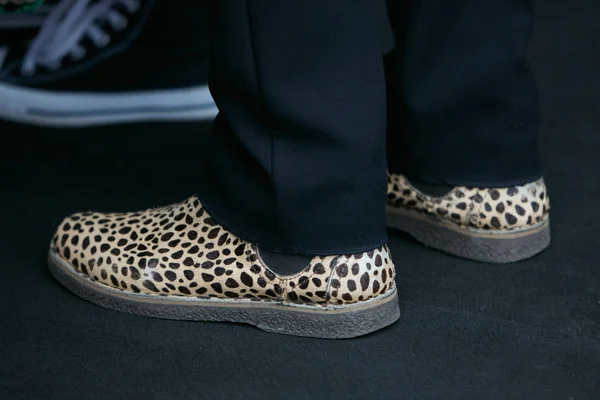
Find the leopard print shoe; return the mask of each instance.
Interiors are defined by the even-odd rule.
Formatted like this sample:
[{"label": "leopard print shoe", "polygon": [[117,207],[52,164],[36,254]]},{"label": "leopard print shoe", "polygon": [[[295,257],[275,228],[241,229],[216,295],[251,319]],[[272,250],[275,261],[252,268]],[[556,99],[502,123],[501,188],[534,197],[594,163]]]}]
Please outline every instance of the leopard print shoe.
[{"label": "leopard print shoe", "polygon": [[66,218],[59,227],[53,239],[49,254],[49,266],[52,273],[64,286],[85,299],[102,306],[139,315],[171,319],[238,322],[252,324],[266,331],[303,336],[326,338],[349,338],[373,332],[396,321],[399,316],[394,267],[387,246],[359,254],[316,257],[298,274],[281,276],[272,271],[263,261],[256,246],[237,237],[215,221],[197,198],[193,197],[186,201],[167,207],[132,213],[117,214],[79,213]]},{"label": "leopard print shoe", "polygon": [[491,189],[482,189],[471,187],[456,187],[443,197],[433,197],[424,194],[417,189],[402,175],[390,174],[388,178],[387,213],[389,226],[406,232],[426,245],[464,258],[493,263],[505,263],[514,262],[531,257],[548,247],[550,243],[549,210],[549,200],[543,179],[522,186]]}]

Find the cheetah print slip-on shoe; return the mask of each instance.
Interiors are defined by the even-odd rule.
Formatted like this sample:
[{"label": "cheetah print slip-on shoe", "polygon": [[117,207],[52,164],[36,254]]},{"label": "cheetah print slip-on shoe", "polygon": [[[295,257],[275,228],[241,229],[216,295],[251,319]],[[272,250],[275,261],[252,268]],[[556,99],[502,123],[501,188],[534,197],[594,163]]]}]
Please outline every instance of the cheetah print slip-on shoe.
[{"label": "cheetah print slip-on shoe", "polygon": [[451,254],[469,259],[493,263],[507,263],[514,262],[534,256],[549,246],[550,242],[549,209],[549,200],[543,179],[521,186],[504,188],[486,189],[470,187],[455,187],[447,195],[440,197],[429,196],[419,191],[402,175],[390,174],[388,178],[387,211],[388,226],[406,232],[424,244]]},{"label": "cheetah print slip-on shoe", "polygon": [[49,256],[49,267],[52,273],[64,286],[88,301],[112,309],[145,316],[180,320],[225,321],[252,324],[266,331],[302,336],[324,338],[350,338],[370,333],[393,323],[399,316],[394,267],[387,245],[361,254],[314,257],[303,270],[293,275],[278,275],[265,264],[256,246],[237,237],[214,220],[195,196],[183,202],[171,206],[132,213],[108,214],[91,212],[74,214],[61,223],[52,241]]}]

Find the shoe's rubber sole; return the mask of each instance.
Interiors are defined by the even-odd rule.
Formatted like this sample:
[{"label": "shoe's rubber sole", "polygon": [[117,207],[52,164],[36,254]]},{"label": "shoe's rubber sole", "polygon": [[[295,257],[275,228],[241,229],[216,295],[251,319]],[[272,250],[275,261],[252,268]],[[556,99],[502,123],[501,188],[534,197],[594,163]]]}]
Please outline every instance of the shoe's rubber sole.
[{"label": "shoe's rubber sole", "polygon": [[77,272],[51,249],[48,258],[49,268],[54,277],[68,289],[84,299],[101,306],[120,311],[150,317],[181,320],[208,321],[222,321],[251,324],[265,331],[300,336],[333,339],[350,338],[364,335],[376,331],[393,323],[398,319],[400,314],[396,289],[391,290],[386,294],[375,299],[354,305],[325,307],[287,304],[263,301],[207,299],[137,294],[115,289],[93,281],[86,276]]},{"label": "shoe's rubber sole", "polygon": [[401,208],[387,207],[387,222],[388,226],[405,232],[426,245],[463,258],[491,263],[507,263],[516,262],[534,256],[548,247],[550,243],[550,226],[548,218],[530,229],[513,232],[493,232],[464,228],[453,225],[418,212]]},{"label": "shoe's rubber sole", "polygon": [[56,92],[26,88],[0,83],[0,118],[17,122],[43,126],[60,127],[78,127],[147,121],[180,121],[209,120],[214,118],[218,112],[207,85],[186,88],[117,93],[71,92]]}]

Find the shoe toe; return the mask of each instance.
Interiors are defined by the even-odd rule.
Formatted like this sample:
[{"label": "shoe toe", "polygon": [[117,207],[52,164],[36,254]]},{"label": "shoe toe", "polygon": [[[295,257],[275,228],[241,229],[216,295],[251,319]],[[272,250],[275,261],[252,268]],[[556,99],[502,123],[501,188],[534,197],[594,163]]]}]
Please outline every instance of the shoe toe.
[{"label": "shoe toe", "polygon": [[95,224],[95,221],[102,220],[103,214],[87,212],[88,213],[76,213],[67,217],[61,222],[54,235],[52,243],[52,250],[58,254],[60,258],[79,272],[89,276],[95,260],[95,255],[101,251],[102,244],[99,243],[104,236]]}]

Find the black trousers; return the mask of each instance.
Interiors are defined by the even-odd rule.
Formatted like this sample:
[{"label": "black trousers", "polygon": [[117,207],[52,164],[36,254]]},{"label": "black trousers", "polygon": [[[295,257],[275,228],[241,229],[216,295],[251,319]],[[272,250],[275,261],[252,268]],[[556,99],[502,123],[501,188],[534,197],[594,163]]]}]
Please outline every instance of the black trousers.
[{"label": "black trousers", "polygon": [[528,0],[431,0],[399,1],[389,3],[390,18],[396,35],[397,49],[383,61],[376,8],[372,0],[280,0],[222,0],[214,2],[210,76],[210,88],[221,112],[215,121],[209,147],[202,150],[207,166],[199,196],[213,216],[237,235],[274,251],[303,254],[341,254],[368,250],[385,243],[386,141],[390,169],[424,181],[484,186],[505,186],[533,180],[540,176],[536,137],[538,118],[536,91],[523,54],[530,35],[532,18]]}]

